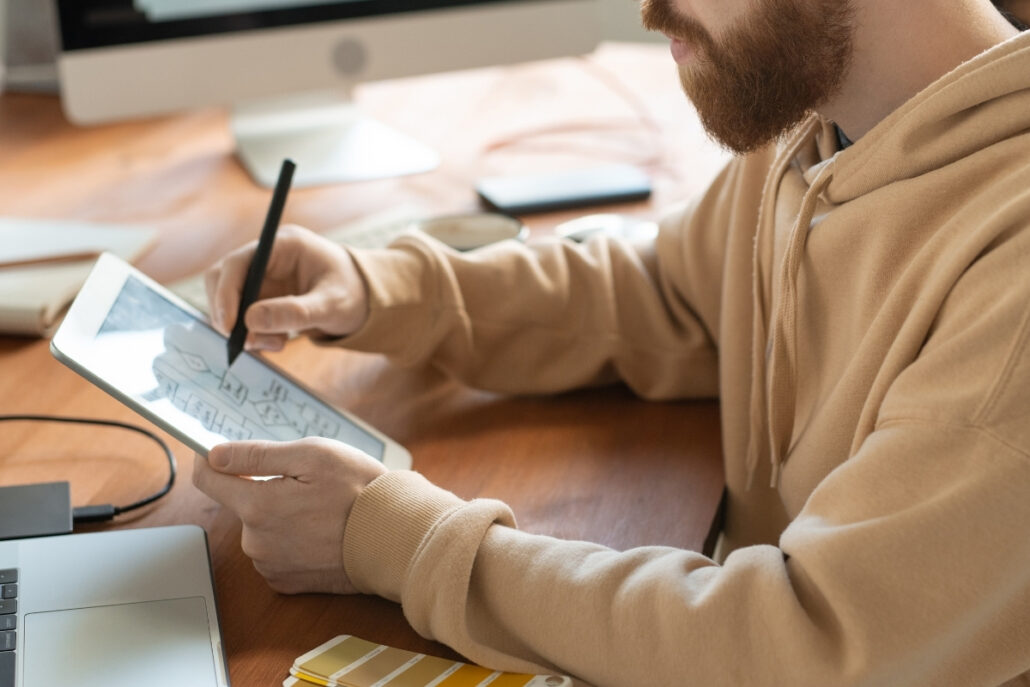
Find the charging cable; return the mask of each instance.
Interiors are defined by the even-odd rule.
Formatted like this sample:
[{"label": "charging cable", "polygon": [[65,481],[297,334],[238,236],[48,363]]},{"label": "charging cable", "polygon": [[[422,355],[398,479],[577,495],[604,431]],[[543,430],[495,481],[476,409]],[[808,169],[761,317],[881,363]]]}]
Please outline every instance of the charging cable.
[{"label": "charging cable", "polygon": [[73,508],[72,513],[74,523],[100,522],[109,520],[120,514],[134,510],[150,504],[167,495],[174,483],[177,470],[175,457],[168,445],[159,436],[144,428],[119,421],[47,415],[0,415],[0,421],[58,422],[63,423],[113,427],[133,431],[143,435],[157,443],[165,453],[170,471],[166,484],[157,492],[141,500],[122,506],[117,506],[110,504],[89,505]]}]

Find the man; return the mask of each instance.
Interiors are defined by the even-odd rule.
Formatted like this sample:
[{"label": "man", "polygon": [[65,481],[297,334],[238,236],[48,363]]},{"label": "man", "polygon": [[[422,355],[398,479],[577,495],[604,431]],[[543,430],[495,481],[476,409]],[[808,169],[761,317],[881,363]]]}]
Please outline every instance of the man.
[{"label": "man", "polygon": [[[303,329],[351,348],[380,351],[405,364],[431,363],[474,385],[513,392],[552,391],[620,379],[648,398],[720,396],[729,510],[716,561],[688,551],[653,546],[624,552],[521,533],[503,503],[482,500],[467,503],[410,472],[392,472],[348,447],[323,441],[224,445],[196,463],[195,484],[242,516],[244,548],[276,590],[374,593],[400,602],[415,629],[486,665],[502,669],[563,671],[595,685],[1030,685],[1030,33],[1022,33],[986,0],[644,0],[644,24],[669,35],[683,84],[711,134],[740,153],[699,200],[666,221],[654,245],[639,251],[601,239],[580,248],[555,242],[494,249],[470,259],[425,240],[403,239],[389,251],[348,253],[305,231],[286,228],[272,257],[270,296],[246,313],[255,348],[278,348],[289,330]],[[217,326],[229,329],[252,246],[214,267],[208,284]],[[235,475],[274,473],[287,478],[257,485]],[[522,298],[485,298],[517,280]]]}]

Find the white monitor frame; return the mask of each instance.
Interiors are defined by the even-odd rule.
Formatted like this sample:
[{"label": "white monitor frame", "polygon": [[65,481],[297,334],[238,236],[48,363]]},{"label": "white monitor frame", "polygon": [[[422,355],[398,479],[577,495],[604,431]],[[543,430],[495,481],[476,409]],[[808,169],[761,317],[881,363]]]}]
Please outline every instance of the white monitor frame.
[{"label": "white monitor frame", "polygon": [[[597,0],[518,0],[440,8],[238,32],[61,51],[57,61],[63,107],[70,120],[81,125],[148,116],[213,105],[238,105],[240,118],[232,124],[241,158],[260,184],[271,186],[283,156],[297,161],[296,186],[383,177],[432,169],[437,163],[437,155],[409,138],[389,156],[373,155],[398,161],[369,170],[361,161],[366,149],[383,150],[369,141],[385,127],[356,116],[345,104],[353,87],[361,82],[588,53],[599,43],[600,31]],[[297,95],[306,103],[299,114],[284,97]],[[311,145],[310,135],[327,136],[335,143]],[[405,170],[403,146],[410,147],[411,169]]]}]

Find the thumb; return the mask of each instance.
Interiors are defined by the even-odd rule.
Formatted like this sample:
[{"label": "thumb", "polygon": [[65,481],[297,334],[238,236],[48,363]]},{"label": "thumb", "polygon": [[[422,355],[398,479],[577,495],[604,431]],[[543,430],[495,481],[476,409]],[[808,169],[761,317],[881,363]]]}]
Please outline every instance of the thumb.
[{"label": "thumb", "polygon": [[290,450],[287,444],[270,441],[237,441],[217,445],[210,450],[208,456],[208,464],[220,473],[246,476],[298,476],[300,472],[295,450]]},{"label": "thumb", "polygon": [[247,326],[250,331],[262,334],[278,334],[311,329],[331,329],[332,307],[331,300],[323,293],[315,291],[309,293],[271,298],[254,303],[247,311],[245,318]]}]

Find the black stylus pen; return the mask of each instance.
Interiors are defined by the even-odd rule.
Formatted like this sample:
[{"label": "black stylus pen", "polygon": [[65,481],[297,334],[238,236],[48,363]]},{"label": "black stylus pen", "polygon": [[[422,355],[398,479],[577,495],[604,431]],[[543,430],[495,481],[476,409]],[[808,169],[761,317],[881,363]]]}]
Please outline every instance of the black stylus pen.
[{"label": "black stylus pen", "polygon": [[228,363],[230,367],[243,350],[248,331],[244,321],[245,312],[258,298],[265,272],[292,180],[296,165],[291,159],[284,159],[258,243],[246,275],[242,291],[236,320],[228,341]]}]

